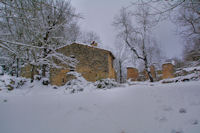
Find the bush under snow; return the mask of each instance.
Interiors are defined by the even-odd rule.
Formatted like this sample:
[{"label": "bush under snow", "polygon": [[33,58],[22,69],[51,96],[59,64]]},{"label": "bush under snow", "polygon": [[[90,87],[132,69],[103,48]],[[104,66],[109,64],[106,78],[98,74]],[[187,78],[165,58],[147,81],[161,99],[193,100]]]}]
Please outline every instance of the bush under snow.
[{"label": "bush under snow", "polygon": [[[115,87],[119,87],[122,86],[113,79],[102,79],[93,83],[86,80],[80,73],[74,72],[68,72],[67,75],[71,75],[72,77],[72,79],[65,84],[66,85],[60,87],[56,86],[51,86],[55,89],[63,88],[71,93],[74,93],[83,91],[87,90],[104,89],[110,89]],[[1,75],[0,78],[0,90],[4,90],[2,89],[8,90],[12,90],[18,88],[23,85],[26,83],[24,82],[30,81],[29,79],[11,76],[9,75]],[[44,78],[38,77],[40,78],[35,78],[36,80],[36,82],[31,83],[27,82],[31,85],[37,84],[41,84],[46,86],[50,84],[49,80],[48,78]],[[40,82],[37,81],[41,80],[40,81]]]},{"label": "bush under snow", "polygon": [[102,89],[110,89],[116,87],[120,87],[120,84],[115,81],[114,79],[108,79],[110,78],[106,79],[102,79],[95,82],[94,85],[97,87],[95,88]]},{"label": "bush under snow", "polygon": [[4,89],[11,90],[18,88],[25,84],[25,83],[27,80],[28,79],[16,77],[8,75],[3,75],[1,76],[0,77],[0,89]]},{"label": "bush under snow", "polygon": [[119,87],[121,85],[118,83],[113,79],[102,79],[97,81],[93,83],[88,81],[83,77],[82,76],[80,73],[74,72],[70,72],[66,74],[71,75],[75,76],[73,77],[75,78],[67,82],[64,86],[64,87],[66,90],[70,90],[71,93],[80,92],[80,91],[84,91],[84,89],[90,90],[93,89],[110,89],[115,87]]},{"label": "bush under snow", "polygon": [[84,89],[93,87],[92,83],[87,81],[87,80],[83,78],[81,74],[76,72],[69,72],[66,74],[71,75],[75,76],[73,77],[75,78],[67,82],[64,86],[64,87],[66,90],[70,90],[71,93],[79,92],[84,90]]}]

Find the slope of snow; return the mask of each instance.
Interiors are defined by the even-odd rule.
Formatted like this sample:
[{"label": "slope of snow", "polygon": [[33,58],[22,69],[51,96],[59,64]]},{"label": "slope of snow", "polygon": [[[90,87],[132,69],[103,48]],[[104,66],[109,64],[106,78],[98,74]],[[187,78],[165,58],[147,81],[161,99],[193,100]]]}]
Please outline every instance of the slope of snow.
[{"label": "slope of snow", "polygon": [[0,75],[4,74],[3,73],[3,69],[0,65]]},{"label": "slope of snow", "polygon": [[23,88],[14,90],[9,92],[5,90],[0,91],[0,132],[3,133],[200,133],[200,81],[190,81],[192,82],[167,84],[153,83],[137,84],[135,85],[107,90],[93,90],[72,94],[67,93],[64,89],[54,89],[50,86],[44,87],[39,84],[31,85],[27,84]]},{"label": "slope of snow", "polygon": [[192,73],[185,76],[181,76],[173,78],[164,79],[159,81],[159,82],[164,83],[168,83],[179,82],[192,81],[196,81],[200,80],[200,72],[195,72],[197,73]]},{"label": "slope of snow", "polygon": [[198,67],[193,67],[183,68],[183,70],[187,71],[200,70],[200,66],[196,66]]}]

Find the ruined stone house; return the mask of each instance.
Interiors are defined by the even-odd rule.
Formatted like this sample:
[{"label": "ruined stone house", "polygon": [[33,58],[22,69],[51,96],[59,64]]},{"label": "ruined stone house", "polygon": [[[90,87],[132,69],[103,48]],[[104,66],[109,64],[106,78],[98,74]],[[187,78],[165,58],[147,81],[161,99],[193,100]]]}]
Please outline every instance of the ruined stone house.
[{"label": "ruined stone house", "polygon": [[[85,45],[81,44],[73,43],[74,44],[67,45],[57,49],[57,52],[61,53],[64,55],[68,56],[73,57],[77,60],[78,60],[78,64],[76,66],[74,71],[81,73],[84,78],[89,81],[94,82],[101,79],[109,78],[116,79],[116,74],[113,65],[113,61],[115,58],[111,52],[107,50],[102,49],[92,46]],[[71,68],[66,65],[62,68],[51,68],[50,71],[50,83],[53,85],[61,86],[71,79],[71,76],[66,74],[73,68]],[[63,64],[57,60],[53,61],[57,64],[62,66]]]},{"label": "ruined stone house", "polygon": [[127,67],[127,80],[131,79],[129,80],[133,81],[138,81],[139,75],[138,69],[130,67]]},{"label": "ruined stone house", "polygon": [[[166,63],[162,65],[162,70],[157,70],[156,71],[155,66],[151,65],[150,67],[150,71],[152,76],[154,80],[160,80],[169,78],[173,78],[175,77],[174,70],[174,65],[171,63]],[[144,81],[149,79],[149,77],[146,70],[143,70],[145,71],[139,73],[137,68],[128,67],[127,70],[127,79],[131,79],[131,81]]]},{"label": "ruined stone house", "polygon": [[165,63],[167,64],[163,64],[162,67],[162,79],[173,78],[175,77],[174,72],[174,68],[173,64],[169,63]]},{"label": "ruined stone house", "polygon": [[[56,51],[68,56],[72,56],[76,59],[78,60],[78,64],[76,66],[75,71],[76,71],[82,74],[82,75],[86,80],[91,81],[93,82],[101,79],[110,78],[115,79],[116,77],[115,71],[113,65],[113,61],[115,58],[111,52],[106,50],[90,46],[74,43],[73,44],[61,47]],[[51,84],[60,86],[64,84],[69,80],[66,74],[66,73],[70,71],[70,68],[61,69],[53,68],[52,68],[50,72],[50,80]]]}]

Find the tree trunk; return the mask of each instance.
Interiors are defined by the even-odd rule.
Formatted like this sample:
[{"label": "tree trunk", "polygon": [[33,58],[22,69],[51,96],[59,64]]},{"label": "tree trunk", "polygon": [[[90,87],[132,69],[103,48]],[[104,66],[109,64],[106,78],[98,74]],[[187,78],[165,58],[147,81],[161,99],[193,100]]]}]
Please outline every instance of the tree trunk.
[{"label": "tree trunk", "polygon": [[46,77],[46,64],[43,64],[42,67],[42,77]]},{"label": "tree trunk", "polygon": [[121,61],[119,61],[120,73],[119,72],[120,76],[119,74],[120,79],[120,83],[122,83],[122,65]]},{"label": "tree trunk", "polygon": [[154,80],[152,76],[150,71],[147,70],[148,76],[150,80],[150,82],[154,82]]},{"label": "tree trunk", "polygon": [[145,65],[145,69],[147,73],[150,80],[150,82],[154,82],[154,80],[152,76],[150,70],[149,72],[147,59],[145,56],[144,61]]},{"label": "tree trunk", "polygon": [[9,67],[10,72],[11,76],[15,76],[14,75],[16,72],[16,68],[12,65],[14,65],[16,60],[16,56],[14,56],[14,60],[13,60],[11,69],[11,71]]},{"label": "tree trunk", "polygon": [[19,58],[17,58],[16,61],[17,61],[16,72],[16,76],[19,77]]},{"label": "tree trunk", "polygon": [[[42,66],[42,77],[46,77],[46,66],[48,65],[44,64]],[[47,49],[45,47],[43,53],[44,51],[43,56],[44,59],[47,55]]]},{"label": "tree trunk", "polygon": [[34,74],[35,70],[35,66],[33,65],[32,64],[31,77],[31,84],[34,80],[34,76],[35,72]]}]

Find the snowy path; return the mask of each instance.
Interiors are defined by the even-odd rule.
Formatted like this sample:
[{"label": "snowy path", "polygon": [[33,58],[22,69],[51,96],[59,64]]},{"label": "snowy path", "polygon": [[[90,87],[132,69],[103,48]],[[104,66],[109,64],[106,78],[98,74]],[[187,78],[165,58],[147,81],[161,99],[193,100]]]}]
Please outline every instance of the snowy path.
[{"label": "snowy path", "polygon": [[51,90],[47,88],[43,88],[41,94],[38,89],[34,87],[30,92],[24,93],[26,91],[19,90],[8,93],[4,92],[0,92],[0,133],[123,133],[196,133],[200,133],[200,81],[196,81],[194,82],[172,84],[167,84],[137,85],[121,88],[116,88],[109,90],[102,90],[88,91],[75,94],[67,94],[63,93],[63,90]]}]

